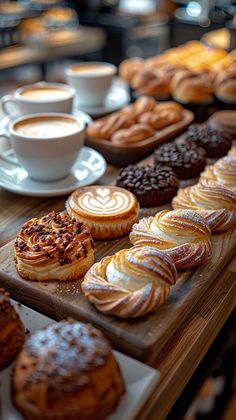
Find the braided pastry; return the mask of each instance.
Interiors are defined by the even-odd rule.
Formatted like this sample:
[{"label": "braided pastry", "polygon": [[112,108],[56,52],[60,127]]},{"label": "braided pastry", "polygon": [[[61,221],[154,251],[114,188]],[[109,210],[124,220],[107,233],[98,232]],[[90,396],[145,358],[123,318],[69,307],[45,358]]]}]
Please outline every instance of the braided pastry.
[{"label": "braided pastry", "polygon": [[178,111],[169,109],[169,110],[162,109],[157,112],[146,112],[141,115],[138,120],[141,123],[147,124],[151,126],[156,130],[158,130],[168,126],[175,123],[179,122],[182,118],[181,114]]},{"label": "braided pastry", "polygon": [[228,155],[230,156],[225,156],[224,158],[220,159],[212,166],[207,166],[202,174],[201,178],[209,179],[215,181],[236,192],[236,156],[232,156]]},{"label": "braided pastry", "polygon": [[172,96],[179,101],[184,103],[206,102],[212,101],[213,97],[213,91],[211,83],[211,79],[206,75],[195,73],[188,70],[181,70],[183,71],[178,71],[172,79],[171,84],[171,88]]},{"label": "braided pastry", "polygon": [[188,269],[202,264],[207,260],[210,255],[212,247],[211,242],[211,232],[205,219],[196,212],[191,210],[179,210],[173,211],[163,210],[152,217],[144,218],[134,225],[130,237],[131,244],[138,245],[155,247],[165,252],[171,257],[175,264],[177,269]]},{"label": "braided pastry", "polygon": [[86,132],[87,132],[88,137],[96,138],[101,139],[105,139],[109,140],[113,134],[114,133],[118,130],[122,128],[127,128],[131,126],[131,125],[135,123],[135,119],[130,115],[132,114],[126,115],[120,113],[116,113],[112,115],[103,120],[100,120],[96,121],[88,127]]},{"label": "braided pastry", "polygon": [[159,74],[153,70],[148,70],[144,68],[144,69],[136,73],[131,80],[131,84],[134,89],[143,94],[157,96],[166,97],[170,95],[170,78],[164,75]]},{"label": "braided pastry", "polygon": [[15,250],[16,266],[19,273],[22,277],[28,280],[46,281],[55,280],[62,281],[71,280],[75,280],[83,276],[88,269],[94,262],[94,246],[92,238],[88,229],[81,223],[63,213],[56,213],[53,211],[40,219],[34,218],[25,223],[21,229],[15,241]]},{"label": "braided pastry", "polygon": [[172,205],[174,209],[191,209],[196,211],[206,218],[210,228],[213,233],[223,232],[236,224],[236,193],[221,185],[211,180],[203,179],[194,186],[179,190],[176,197],[172,200]]},{"label": "braided pastry", "polygon": [[170,287],[176,283],[176,269],[170,257],[164,253],[154,248],[147,246],[121,250],[114,255],[103,258],[100,262],[93,265],[86,275],[82,284],[82,290],[87,298],[102,312],[123,318],[134,317],[139,317],[154,311],[167,300],[170,291]]},{"label": "braided pastry", "polygon": [[129,128],[125,129],[121,129],[117,131],[112,135],[111,140],[112,143],[122,145],[136,144],[147,138],[151,137],[155,134],[155,130],[149,125],[140,123],[141,124],[136,124]]}]

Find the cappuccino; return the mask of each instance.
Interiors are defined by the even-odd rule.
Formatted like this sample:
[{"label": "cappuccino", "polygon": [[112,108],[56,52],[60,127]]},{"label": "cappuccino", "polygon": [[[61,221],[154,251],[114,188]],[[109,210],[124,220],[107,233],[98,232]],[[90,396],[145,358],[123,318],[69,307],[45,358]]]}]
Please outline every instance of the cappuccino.
[{"label": "cappuccino", "polygon": [[30,100],[31,102],[32,100],[39,101],[51,101],[69,98],[71,96],[71,92],[68,90],[60,88],[52,87],[49,86],[45,87],[41,86],[43,87],[31,87],[22,91],[20,95],[25,98]]},{"label": "cappuccino", "polygon": [[85,76],[87,75],[90,76],[108,75],[114,73],[114,69],[112,67],[101,64],[81,64],[70,67],[73,73],[74,71],[77,75],[78,73]]},{"label": "cappuccino", "polygon": [[19,135],[27,137],[36,138],[58,138],[73,134],[77,132],[80,128],[80,124],[74,120],[69,118],[59,118],[52,116],[46,116],[44,117],[34,117],[18,122],[14,127],[14,131]]}]

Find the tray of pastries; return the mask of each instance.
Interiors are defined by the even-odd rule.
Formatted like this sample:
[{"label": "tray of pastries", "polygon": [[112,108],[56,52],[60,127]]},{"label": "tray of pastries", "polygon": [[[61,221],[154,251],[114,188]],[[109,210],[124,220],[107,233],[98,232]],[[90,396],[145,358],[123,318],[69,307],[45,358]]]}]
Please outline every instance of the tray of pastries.
[{"label": "tray of pastries", "polygon": [[[210,294],[216,278],[234,254],[236,243],[236,170],[235,145],[230,149],[227,155],[206,166],[203,173],[202,164],[206,162],[206,153],[204,148],[181,139],[163,154],[170,166],[160,166],[161,154],[157,152],[137,165],[131,165],[121,170],[116,180],[116,185],[102,185],[82,187],[72,192],[59,212],[54,211],[26,221],[19,231],[15,240],[2,247],[0,254],[0,281],[2,286],[10,288],[22,302],[57,319],[62,319],[71,316],[76,319],[92,323],[103,330],[118,349],[150,364],[154,362],[164,347],[180,325],[195,314],[202,298]],[[214,134],[209,146],[213,147],[214,139],[221,142]],[[228,144],[228,136],[223,140]],[[196,141],[196,128],[193,135]],[[205,140],[201,146],[206,146]]]},{"label": "tray of pastries", "polygon": [[81,323],[71,318],[57,322],[29,308],[10,299],[9,294],[0,288],[0,343],[1,347],[0,362],[0,409],[1,416],[4,420],[39,419],[53,418],[62,419],[100,419],[117,420],[123,418],[130,420],[134,419],[142,406],[149,397],[160,377],[159,372],[131,358],[113,350],[109,342],[102,332],[90,324]]},{"label": "tray of pastries", "polygon": [[185,130],[188,125],[192,122],[194,117],[191,111],[185,109],[180,105],[174,102],[165,102],[159,103],[153,98],[146,96],[141,96],[132,104],[127,106],[120,111],[109,115],[95,121],[87,128],[86,135],[86,144],[100,152],[106,159],[110,163],[117,166],[122,166],[136,162],[151,153],[157,145],[174,137]]}]

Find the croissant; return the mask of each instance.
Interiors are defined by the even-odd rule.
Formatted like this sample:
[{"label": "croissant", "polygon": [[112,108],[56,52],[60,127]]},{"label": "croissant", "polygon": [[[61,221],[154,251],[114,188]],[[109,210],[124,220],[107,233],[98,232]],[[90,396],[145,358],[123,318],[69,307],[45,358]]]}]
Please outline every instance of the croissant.
[{"label": "croissant", "polygon": [[161,109],[157,112],[146,112],[141,115],[138,120],[141,123],[147,124],[151,126],[156,130],[159,130],[168,126],[175,123],[179,122],[182,118],[181,114],[178,111],[169,109],[165,110],[165,108]]},{"label": "croissant", "polygon": [[177,269],[188,269],[203,264],[210,256],[212,247],[211,242],[211,232],[205,219],[196,212],[191,210],[179,210],[173,211],[163,210],[152,217],[144,218],[134,225],[130,237],[131,244],[138,245],[155,247],[165,252],[171,257],[175,264]]},{"label": "croissant", "polygon": [[15,243],[15,249],[16,267],[19,273],[24,279],[42,281],[59,280],[57,281],[76,280],[82,276],[94,262],[94,244],[89,231],[85,226],[63,213],[56,213],[53,211],[40,219],[34,218],[25,223],[18,234]]},{"label": "croissant", "polygon": [[122,128],[127,128],[131,126],[131,125],[135,123],[135,119],[130,115],[126,115],[118,113],[116,113],[112,115],[103,120],[98,120],[93,123],[88,127],[86,132],[88,137],[90,137],[100,139],[105,139],[109,140],[113,134],[114,133],[118,130]]},{"label": "croissant", "polygon": [[132,106],[135,117],[137,118],[145,112],[153,111],[153,110],[157,104],[157,102],[153,97],[143,95],[139,97]]},{"label": "croissant", "polygon": [[93,265],[86,275],[82,284],[82,290],[88,300],[96,306],[98,310],[104,313],[117,316],[123,318],[134,317],[139,317],[154,311],[167,300],[171,286],[175,284],[177,275],[175,266],[170,257],[166,254],[154,248],[147,246],[139,246],[128,249],[124,249],[118,252],[114,255],[103,258],[100,262]]},{"label": "croissant", "polygon": [[213,90],[212,88],[211,79],[206,75],[195,73],[189,70],[181,70],[183,71],[178,71],[172,79],[171,84],[171,88],[172,96],[177,100],[181,102],[189,103],[194,102],[192,103],[199,102],[207,102],[212,101],[213,97]]},{"label": "croissant", "polygon": [[220,72],[215,79],[214,85],[215,93],[216,96],[223,101],[228,102],[236,102],[236,68],[234,69]]},{"label": "croissant", "polygon": [[154,135],[155,131],[150,125],[146,124],[143,124],[139,123],[141,124],[136,124],[131,127],[127,129],[121,129],[117,131],[112,135],[111,140],[112,143],[121,145],[136,144]]},{"label": "croissant", "polygon": [[230,228],[236,224],[236,193],[221,185],[211,180],[202,179],[196,185],[179,190],[176,197],[172,200],[172,205],[174,209],[191,209],[196,211],[206,218],[212,233],[217,233],[222,232]]},{"label": "croissant", "polygon": [[144,59],[136,57],[134,58],[127,59],[122,62],[119,67],[119,74],[122,79],[128,81],[126,82],[130,82],[135,73],[143,68]]},{"label": "croissant", "polygon": [[166,97],[170,95],[170,77],[158,74],[158,72],[144,68],[140,71],[136,73],[133,77],[131,81],[131,85],[134,89],[143,94],[157,96]]},{"label": "croissant", "polygon": [[228,155],[223,158],[218,160],[213,166],[207,166],[202,174],[202,178],[211,180],[215,181],[236,192],[236,156],[232,156]]}]

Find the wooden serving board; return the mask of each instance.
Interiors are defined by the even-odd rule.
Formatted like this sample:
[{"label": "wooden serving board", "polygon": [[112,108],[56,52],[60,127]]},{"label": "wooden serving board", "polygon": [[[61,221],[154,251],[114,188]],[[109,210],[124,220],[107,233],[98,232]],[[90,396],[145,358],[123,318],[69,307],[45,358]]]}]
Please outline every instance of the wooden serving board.
[{"label": "wooden serving board", "polygon": [[[71,316],[80,320],[92,322],[105,332],[110,338],[116,348],[150,364],[154,364],[160,352],[177,329],[187,321],[190,314],[198,317],[198,308],[201,303],[202,298],[211,295],[211,290],[216,278],[235,253],[236,245],[236,227],[222,234],[213,236],[213,252],[208,262],[192,271],[188,270],[179,275],[177,285],[173,287],[167,302],[153,314],[136,320],[120,320],[114,317],[104,315],[97,311],[86,299],[83,295],[80,288],[80,281],[63,283],[56,282],[46,283],[40,283],[22,280],[15,268],[13,253],[13,241],[3,247],[0,251],[0,287],[4,287],[11,292],[13,298],[43,313],[56,319],[60,319]],[[96,261],[100,260],[103,256],[112,254],[119,250],[131,246],[127,237],[111,241],[101,241],[96,243]],[[153,214],[161,209],[152,209]],[[142,210],[141,217],[145,214]]]}]

